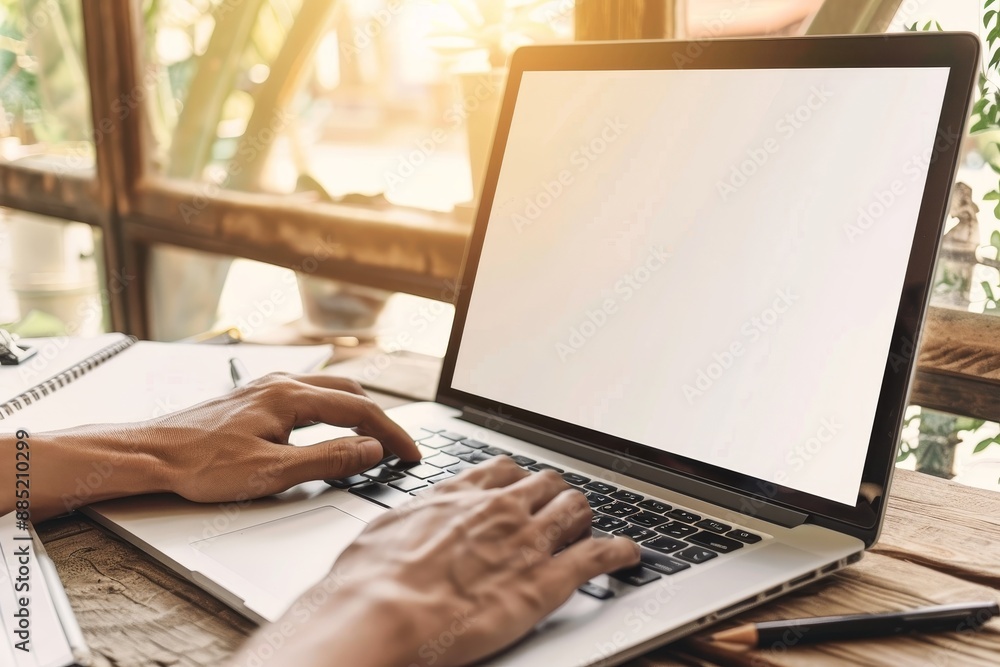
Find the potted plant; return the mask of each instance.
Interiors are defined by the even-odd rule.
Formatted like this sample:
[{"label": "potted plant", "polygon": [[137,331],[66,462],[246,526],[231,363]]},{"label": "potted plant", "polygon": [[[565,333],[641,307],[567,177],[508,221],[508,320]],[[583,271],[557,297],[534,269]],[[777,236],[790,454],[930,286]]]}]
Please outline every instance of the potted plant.
[{"label": "potted plant", "polygon": [[436,29],[431,36],[432,46],[447,59],[449,68],[455,78],[460,100],[452,118],[465,124],[473,189],[473,200],[455,208],[473,213],[481,191],[502,95],[508,57],[518,46],[555,40],[561,37],[560,24],[570,26],[572,21],[571,4],[549,0],[445,0],[453,10],[452,20]]}]

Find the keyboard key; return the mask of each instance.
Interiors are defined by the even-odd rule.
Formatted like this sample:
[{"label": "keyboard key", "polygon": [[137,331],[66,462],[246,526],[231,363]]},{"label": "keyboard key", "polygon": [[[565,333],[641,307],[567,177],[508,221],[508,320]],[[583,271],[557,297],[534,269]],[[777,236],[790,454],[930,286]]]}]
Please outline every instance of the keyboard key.
[{"label": "keyboard key", "polygon": [[713,550],[720,553],[729,553],[743,547],[743,543],[709,531],[703,531],[684,539],[690,542]]},{"label": "keyboard key", "polygon": [[464,435],[449,431],[442,431],[437,434],[452,441],[460,441],[466,439],[466,436]]},{"label": "keyboard key", "polygon": [[442,453],[423,460],[423,463],[440,468],[445,468],[461,462],[459,458],[447,454]]},{"label": "keyboard key", "polygon": [[[324,480],[327,484],[335,488],[342,489],[346,489],[359,484],[366,483],[370,481],[367,477],[360,475],[353,475],[346,478],[331,480]],[[607,502],[611,502],[609,498]]]},{"label": "keyboard key", "polygon": [[616,530],[627,527],[629,525],[624,520],[605,515],[596,515],[592,521],[592,527],[610,533]]},{"label": "keyboard key", "polygon": [[397,457],[392,457],[382,462],[381,466],[389,470],[402,472],[419,464],[419,461],[403,461]]},{"label": "keyboard key", "polygon": [[637,542],[658,536],[655,532],[639,526],[630,525],[613,532],[614,535],[620,535],[628,537]]},{"label": "keyboard key", "polygon": [[405,432],[414,440],[418,440],[425,437],[429,437],[433,433],[426,429],[418,427],[403,427]]},{"label": "keyboard key", "polygon": [[642,545],[646,548],[654,550],[663,553],[670,553],[691,546],[684,542],[674,539],[670,537],[662,535],[654,539],[648,540]]},{"label": "keyboard key", "polygon": [[609,495],[618,490],[617,487],[597,481],[593,481],[584,485],[584,488],[600,493]]},{"label": "keyboard key", "polygon": [[637,506],[645,510],[658,513],[666,513],[671,509],[671,505],[652,499],[647,499],[637,503]]},{"label": "keyboard key", "polygon": [[439,475],[442,471],[441,469],[430,465],[421,464],[406,471],[406,474],[419,479],[427,479]]},{"label": "keyboard key", "polygon": [[433,434],[439,433],[443,431],[444,429],[442,428],[426,426],[422,426],[421,428],[426,431]]},{"label": "keyboard key", "polygon": [[489,446],[485,443],[478,441],[474,439],[465,439],[461,441],[460,440],[460,444],[469,447],[473,449],[483,449]]},{"label": "keyboard key", "polygon": [[701,520],[702,516],[680,509],[675,509],[667,513],[667,517],[673,518],[686,523],[694,523]]},{"label": "keyboard key", "polygon": [[633,504],[637,503],[643,500],[644,496],[625,490],[621,490],[614,493],[610,493],[611,497],[621,501]]},{"label": "keyboard key", "polygon": [[634,586],[641,586],[660,579],[661,575],[639,565],[612,573],[611,576],[627,584]]},{"label": "keyboard key", "polygon": [[522,467],[525,467],[533,465],[537,463],[534,459],[521,455],[514,455],[510,457],[512,458],[513,462]]},{"label": "keyboard key", "polygon": [[587,483],[591,481],[590,478],[575,473],[567,472],[562,475],[563,479],[568,483],[572,485],[579,486]]},{"label": "keyboard key", "polygon": [[424,458],[436,455],[438,451],[430,447],[428,447],[420,443],[416,443],[418,450],[423,458]]},{"label": "keyboard key", "polygon": [[578,588],[579,591],[596,598],[602,600],[608,599],[614,596],[613,591],[591,582],[587,582]]},{"label": "keyboard key", "polygon": [[726,534],[727,536],[741,541],[748,544],[753,544],[759,542],[762,538],[757,535],[741,529],[735,529]]},{"label": "keyboard key", "polygon": [[453,474],[457,474],[466,470],[471,469],[475,467],[475,465],[461,460],[456,463],[447,467],[447,470]]},{"label": "keyboard key", "polygon": [[594,492],[588,492],[586,496],[591,507],[599,507],[603,505],[609,504],[614,501],[608,496]]},{"label": "keyboard key", "polygon": [[695,524],[696,527],[702,528],[713,532],[722,534],[732,529],[732,527],[726,524],[710,519],[705,519]]},{"label": "keyboard key", "polygon": [[432,435],[417,442],[417,443],[435,449],[439,449],[454,444],[454,441],[443,437],[437,434]]},{"label": "keyboard key", "polygon": [[698,564],[708,561],[717,556],[715,552],[699,547],[693,546],[673,554],[677,557],[691,563]]},{"label": "keyboard key", "polygon": [[411,492],[426,487],[427,485],[426,481],[413,477],[405,476],[389,483],[390,486],[405,492]]},{"label": "keyboard key", "polygon": [[690,525],[677,521],[675,521],[668,524],[657,527],[657,531],[662,534],[677,538],[682,538],[697,533],[698,529]]},{"label": "keyboard key", "polygon": [[611,502],[613,503],[596,508],[602,513],[617,517],[625,517],[640,511],[638,508],[621,502]]},{"label": "keyboard key", "polygon": [[433,476],[424,480],[432,484],[436,484],[451,478],[454,477],[454,474],[447,471],[440,471],[440,474]]},{"label": "keyboard key", "polygon": [[510,451],[497,447],[491,446],[483,449],[481,451],[492,456],[505,455],[509,455],[512,453]]},{"label": "keyboard key", "polygon": [[641,551],[641,560],[643,565],[662,574],[671,575],[689,568],[689,564],[675,559],[660,552],[642,548]]},{"label": "keyboard key", "polygon": [[454,456],[459,456],[476,451],[461,444],[453,444],[453,445],[440,449],[441,452]]},{"label": "keyboard key", "polygon": [[363,473],[364,476],[373,481],[385,483],[404,477],[402,472],[396,472],[380,466],[369,470]]},{"label": "keyboard key", "polygon": [[490,456],[479,450],[469,450],[467,454],[463,454],[457,455],[458,458],[471,464],[476,464],[493,459],[494,457]]},{"label": "keyboard key", "polygon": [[630,522],[647,528],[656,527],[669,521],[666,517],[649,512],[643,511],[628,518]]},{"label": "keyboard key", "polygon": [[382,484],[373,483],[370,483],[354,486],[349,489],[350,493],[357,495],[387,508],[396,508],[410,501],[413,498],[409,494]]},{"label": "keyboard key", "polygon": [[557,467],[542,463],[537,463],[533,465],[528,469],[538,472],[544,470],[553,470],[558,473],[562,473],[565,471],[562,469]]}]

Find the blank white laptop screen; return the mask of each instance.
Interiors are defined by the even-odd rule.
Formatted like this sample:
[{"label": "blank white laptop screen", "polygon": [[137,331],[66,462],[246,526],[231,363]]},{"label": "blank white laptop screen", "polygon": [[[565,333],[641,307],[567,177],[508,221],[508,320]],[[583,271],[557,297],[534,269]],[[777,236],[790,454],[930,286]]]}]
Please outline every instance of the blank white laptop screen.
[{"label": "blank white laptop screen", "polygon": [[948,76],[948,68],[875,68],[867,69],[812,69],[525,72],[521,81],[453,377],[453,388],[850,505],[855,504]]}]

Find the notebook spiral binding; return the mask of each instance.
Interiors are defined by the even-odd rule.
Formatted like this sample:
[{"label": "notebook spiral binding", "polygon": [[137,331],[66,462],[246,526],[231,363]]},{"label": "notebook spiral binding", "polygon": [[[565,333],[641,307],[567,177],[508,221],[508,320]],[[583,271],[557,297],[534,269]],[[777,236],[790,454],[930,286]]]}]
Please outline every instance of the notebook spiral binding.
[{"label": "notebook spiral binding", "polygon": [[104,348],[73,366],[54,376],[29,388],[19,395],[0,405],[0,420],[8,418],[24,408],[67,385],[128,348],[137,342],[137,337],[129,336],[120,341]]}]

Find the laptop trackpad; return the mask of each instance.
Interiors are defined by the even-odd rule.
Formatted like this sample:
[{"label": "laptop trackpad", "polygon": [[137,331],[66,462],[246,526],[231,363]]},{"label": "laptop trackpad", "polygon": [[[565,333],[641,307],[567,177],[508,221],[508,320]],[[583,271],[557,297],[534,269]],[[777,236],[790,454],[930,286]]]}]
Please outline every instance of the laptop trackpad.
[{"label": "laptop trackpad", "polygon": [[329,572],[336,558],[366,528],[366,523],[334,507],[326,506],[271,521],[240,530],[192,543],[193,547],[278,599],[299,595]]}]

